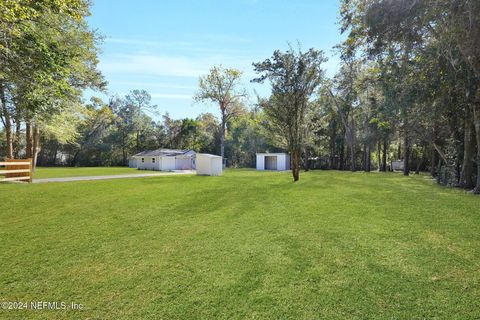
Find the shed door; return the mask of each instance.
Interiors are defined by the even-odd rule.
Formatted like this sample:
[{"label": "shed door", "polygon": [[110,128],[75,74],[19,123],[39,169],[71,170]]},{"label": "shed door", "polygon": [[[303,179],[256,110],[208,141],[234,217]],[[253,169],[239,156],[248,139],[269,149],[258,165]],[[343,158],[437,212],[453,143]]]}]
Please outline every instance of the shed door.
[{"label": "shed door", "polygon": [[277,156],[265,156],[265,170],[277,170]]}]

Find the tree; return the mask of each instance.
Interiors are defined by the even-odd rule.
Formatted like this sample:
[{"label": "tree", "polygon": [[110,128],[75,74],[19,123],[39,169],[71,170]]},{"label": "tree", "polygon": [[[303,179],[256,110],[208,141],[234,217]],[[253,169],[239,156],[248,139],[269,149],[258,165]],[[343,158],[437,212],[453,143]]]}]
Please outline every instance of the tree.
[{"label": "tree", "polygon": [[220,134],[219,130],[220,126],[217,118],[213,114],[209,113],[203,113],[196,117],[196,121],[199,123],[198,140],[202,142],[198,152],[209,153],[215,154],[219,152],[218,149],[220,138]]},{"label": "tree", "polygon": [[36,159],[39,150],[40,134],[41,128],[51,127],[55,117],[72,108],[79,105],[83,88],[103,89],[105,84],[101,75],[97,68],[97,46],[99,37],[89,29],[85,19],[87,15],[90,2],[85,0],[63,1],[52,1],[24,2],[12,1],[2,4],[0,28],[4,41],[0,47],[0,57],[2,61],[0,75],[1,118],[7,133],[7,157],[12,156],[13,137],[11,120],[14,119],[17,132],[15,136],[19,137],[20,121],[24,120],[26,128],[26,156]]},{"label": "tree", "polygon": [[153,114],[157,114],[157,106],[151,104],[151,97],[149,93],[145,90],[132,90],[125,98],[125,102],[126,106],[131,114],[132,118],[131,117],[132,122],[133,130],[135,130],[136,148],[136,152],[140,152],[143,147],[141,141],[141,136],[147,129],[151,124],[151,120],[146,114],[147,112]]},{"label": "tree", "polygon": [[220,66],[214,66],[208,75],[200,77],[199,82],[199,91],[195,94],[194,99],[196,102],[209,101],[218,104],[221,114],[220,139],[220,151],[222,159],[224,159],[225,153],[225,146],[226,126],[229,120],[237,115],[242,105],[242,99],[247,96],[246,91],[242,88],[240,88],[240,80],[242,75],[241,71],[234,69],[227,69]]},{"label": "tree", "polygon": [[261,123],[263,119],[263,113],[259,113],[257,109],[249,110],[245,109],[240,115],[230,121],[228,125],[230,129],[227,136],[226,143],[226,153],[230,161],[230,165],[233,167],[255,167],[256,153],[263,152],[268,149],[272,150],[272,147],[266,142],[266,138],[262,129]]},{"label": "tree", "polygon": [[480,2],[468,0],[461,1],[441,0],[343,0],[341,8],[341,30],[349,35],[342,45],[346,57],[362,56],[367,59],[376,61],[380,69],[379,82],[383,92],[383,105],[380,109],[383,118],[389,119],[391,129],[396,129],[398,151],[403,150],[404,173],[408,174],[410,166],[416,161],[418,171],[424,162],[429,162],[431,172],[442,183],[471,188],[475,174],[473,167],[476,143],[477,182],[473,192],[480,193],[480,71]]},{"label": "tree", "polygon": [[306,116],[308,109],[311,105],[309,101],[318,88],[322,80],[324,73],[320,65],[326,61],[323,52],[313,49],[303,52],[299,49],[297,52],[291,48],[285,52],[277,50],[273,53],[272,57],[262,62],[254,63],[255,71],[261,76],[251,81],[262,83],[268,79],[272,87],[272,96],[262,105],[266,115],[272,123],[272,129],[285,139],[288,151],[290,152],[292,159],[292,173],[294,181],[299,181],[300,159],[304,144],[306,120]]},{"label": "tree", "polygon": [[98,154],[101,150],[102,139],[109,134],[108,129],[115,119],[109,106],[104,104],[98,99],[92,99],[92,104],[88,105],[83,112],[82,122],[79,125],[77,130],[79,134],[76,140],[70,144],[74,147],[73,155],[70,161],[70,165],[75,166],[79,165],[80,157],[86,152],[85,158],[89,158],[92,163],[96,161],[97,166],[102,162]]},{"label": "tree", "polygon": [[[469,66],[475,83],[472,90],[468,90],[473,99],[471,106],[472,110],[477,148],[477,155],[476,159],[477,165],[477,178],[476,185],[473,192],[480,195],[480,58],[480,2],[471,0],[469,1],[449,1],[443,0],[442,3],[451,13],[445,20],[445,26],[441,29],[445,37],[449,37],[458,48],[462,57],[464,62]],[[441,13],[438,13],[437,19],[442,18]]]},{"label": "tree", "polygon": [[196,150],[200,149],[201,145],[201,141],[199,139],[198,135],[200,128],[199,122],[193,119],[186,118],[181,120],[179,148],[182,149],[189,149]]},{"label": "tree", "polygon": [[356,82],[360,72],[360,63],[357,61],[346,59],[345,60],[340,71],[335,78],[336,92],[338,94],[334,94],[331,88],[332,85],[327,84],[327,90],[333,101],[342,123],[344,127],[346,140],[349,149],[350,159],[350,168],[352,172],[356,170],[356,145],[357,141],[356,132],[355,109],[358,104],[358,94],[356,86]]}]

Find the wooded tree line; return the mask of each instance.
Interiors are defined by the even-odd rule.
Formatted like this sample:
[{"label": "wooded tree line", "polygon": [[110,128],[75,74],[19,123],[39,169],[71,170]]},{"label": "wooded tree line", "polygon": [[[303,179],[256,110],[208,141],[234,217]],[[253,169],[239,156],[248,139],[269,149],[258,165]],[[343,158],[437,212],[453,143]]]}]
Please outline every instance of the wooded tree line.
[{"label": "wooded tree line", "polygon": [[371,169],[371,158],[373,154],[380,170],[386,170],[387,160],[392,157],[403,160],[403,173],[407,176],[412,169],[416,171],[427,169],[437,178],[440,183],[474,189],[474,193],[480,193],[480,80],[480,1],[466,0],[343,0],[341,10],[341,31],[347,34],[347,39],[337,47],[342,57],[342,68],[333,80],[322,88],[320,96],[324,113],[329,118],[328,127],[331,167],[342,166],[342,161],[336,165],[334,159],[346,159],[342,144],[346,144],[351,169],[361,168],[367,171]]},{"label": "wooded tree line", "polygon": [[341,57],[341,68],[333,79],[325,79],[321,71],[322,53],[312,49],[305,53],[291,49],[284,53],[276,51],[271,59],[253,65],[261,76],[253,81],[262,82],[268,78],[272,87],[272,96],[260,103],[268,118],[271,131],[283,138],[284,144],[291,154],[294,180],[298,180],[299,155],[302,154],[304,165],[307,170],[311,162],[326,168],[370,171],[374,166],[381,171],[387,171],[389,159],[403,160],[403,174],[408,175],[412,171],[428,170],[442,184],[463,187],[480,194],[480,0],[342,0],[340,16],[341,31],[347,35],[347,39],[336,47]]},{"label": "wooded tree line", "polygon": [[480,1],[466,0],[343,0],[341,6],[341,28],[347,39],[336,46],[341,58],[341,68],[332,79],[326,79],[321,72],[322,53],[312,49],[307,52],[291,49],[284,53],[276,51],[270,59],[254,64],[256,70],[261,76],[253,81],[261,82],[268,79],[272,87],[272,96],[260,102],[268,119],[267,125],[291,153],[294,181],[298,180],[299,153],[307,170],[312,164],[323,168],[371,171],[373,167],[381,171],[388,170],[390,160],[403,160],[403,173],[408,176],[411,170],[428,170],[442,184],[462,187],[480,194]]},{"label": "wooded tree line", "polygon": [[[107,104],[95,98],[86,107],[76,125],[76,137],[67,143],[60,142],[53,136],[43,135],[41,139],[42,148],[39,154],[38,164],[48,166],[57,165],[80,166],[120,166],[127,165],[130,156],[145,150],[152,150],[160,148],[183,149],[192,149],[198,152],[219,154],[222,129],[220,121],[211,113],[204,113],[195,118],[173,119],[167,113],[160,116],[157,106],[151,104],[150,94],[143,90],[134,90],[124,97],[113,97]],[[266,138],[262,135],[261,119],[254,109],[250,110],[241,105],[236,108],[236,116],[228,121],[225,142],[225,153],[229,166],[236,167],[252,167],[255,163],[255,153],[272,147],[267,142]],[[162,118],[156,122],[154,118]]]},{"label": "wooded tree line", "polygon": [[220,119],[207,112],[194,119],[173,119],[152,104],[148,93],[142,90],[134,90],[124,97],[113,97],[107,102],[94,98],[88,103],[81,103],[82,89],[105,89],[105,82],[96,68],[99,37],[85,24],[89,5],[87,1],[9,1],[1,4],[0,85],[0,112],[2,124],[0,152],[7,157],[33,156],[38,152],[41,165],[125,165],[132,154],[146,149],[177,148],[220,154],[226,158],[230,167],[254,167],[256,152],[287,150],[291,154],[293,179],[298,181],[301,167],[344,170],[387,171],[392,160],[402,160],[404,174],[428,170],[440,183],[480,191],[480,23],[480,1],[469,0],[342,0],[339,24],[347,39],[336,47],[341,57],[341,68],[333,78],[326,79],[322,65],[326,60],[323,52],[315,49],[304,51],[292,47],[285,52],[275,51],[271,58],[253,64],[258,77],[250,81],[270,84],[272,95],[249,103],[240,84],[242,75],[238,70],[214,66],[208,74],[200,77],[198,93],[193,97],[198,104],[209,100],[219,107]]}]

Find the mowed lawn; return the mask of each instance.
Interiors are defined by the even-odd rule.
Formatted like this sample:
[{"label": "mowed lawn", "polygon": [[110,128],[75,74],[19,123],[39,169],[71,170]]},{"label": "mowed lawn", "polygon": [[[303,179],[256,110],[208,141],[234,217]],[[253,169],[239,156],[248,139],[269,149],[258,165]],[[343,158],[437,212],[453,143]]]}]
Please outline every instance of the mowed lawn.
[{"label": "mowed lawn", "polygon": [[1,319],[260,319],[480,319],[480,198],[458,190],[439,187],[425,176],[405,177],[399,174],[357,173],[326,171],[302,173],[300,182],[293,184],[289,173],[228,170],[221,178],[189,175],[148,178],[24,185],[0,185],[0,301],[55,301],[81,303],[85,310],[37,311],[0,310]]},{"label": "mowed lawn", "polygon": [[55,178],[71,177],[88,176],[117,175],[130,174],[136,174],[155,173],[154,171],[150,171],[138,170],[134,168],[122,167],[37,167],[33,177],[34,179]]}]

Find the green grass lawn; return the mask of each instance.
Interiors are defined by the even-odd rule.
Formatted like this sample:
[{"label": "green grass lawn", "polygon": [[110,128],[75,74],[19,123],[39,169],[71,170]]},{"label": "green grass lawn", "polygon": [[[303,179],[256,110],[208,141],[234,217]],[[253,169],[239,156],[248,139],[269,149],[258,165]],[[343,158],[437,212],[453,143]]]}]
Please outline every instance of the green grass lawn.
[{"label": "green grass lawn", "polygon": [[90,176],[113,175],[128,174],[149,173],[153,173],[153,171],[148,171],[138,170],[133,168],[123,167],[37,167],[33,179],[54,178],[72,177],[85,176]]},{"label": "green grass lawn", "polygon": [[302,173],[300,182],[293,184],[289,173],[259,172],[248,170],[230,170],[220,177],[207,177],[188,175],[152,178],[21,185],[16,184],[0,185],[0,301],[60,301],[84,304],[83,311],[31,311],[0,310],[0,319],[237,319],[250,318],[291,319],[480,319],[480,198],[458,190],[439,187],[424,176],[404,177],[400,174],[356,173],[325,171]]}]

